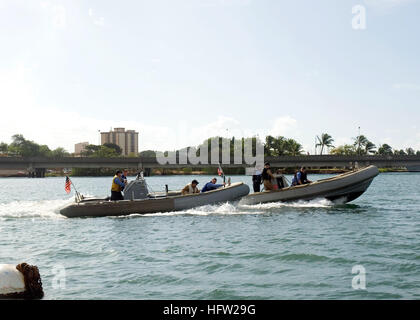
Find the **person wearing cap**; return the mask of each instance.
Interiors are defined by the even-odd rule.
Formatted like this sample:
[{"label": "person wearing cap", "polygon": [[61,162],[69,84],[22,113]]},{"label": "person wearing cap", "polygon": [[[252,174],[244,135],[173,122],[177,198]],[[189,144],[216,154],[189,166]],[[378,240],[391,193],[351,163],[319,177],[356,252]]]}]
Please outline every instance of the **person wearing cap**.
[{"label": "person wearing cap", "polygon": [[266,162],[262,173],[262,177],[265,191],[270,191],[274,190],[274,187],[271,181],[274,179],[274,174],[273,176],[270,166],[271,165],[267,162]]},{"label": "person wearing cap", "polygon": [[182,189],[181,194],[184,195],[200,193],[200,191],[197,187],[197,185],[200,183],[196,180],[194,180],[189,184],[188,184]]},{"label": "person wearing cap", "polygon": [[210,182],[206,183],[204,187],[203,187],[201,191],[202,193],[205,192],[217,189],[222,187],[225,186],[225,183],[221,184],[216,184],[217,180],[216,178],[213,178]]},{"label": "person wearing cap", "polygon": [[122,193],[121,193],[123,189],[125,186],[124,182],[123,182],[121,177],[122,173],[119,169],[115,174],[115,176],[113,177],[111,189],[111,201],[125,200],[124,199]]}]

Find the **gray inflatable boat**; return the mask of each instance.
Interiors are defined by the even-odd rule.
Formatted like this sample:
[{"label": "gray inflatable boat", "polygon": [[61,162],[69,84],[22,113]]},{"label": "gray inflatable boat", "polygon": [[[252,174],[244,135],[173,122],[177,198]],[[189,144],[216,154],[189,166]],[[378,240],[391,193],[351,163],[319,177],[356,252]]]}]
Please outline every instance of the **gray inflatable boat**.
[{"label": "gray inflatable boat", "polygon": [[241,198],[249,193],[249,186],[241,182],[233,183],[222,188],[203,193],[187,195],[181,195],[181,191],[175,191],[149,194],[145,179],[140,178],[130,182],[124,190],[124,200],[116,201],[111,201],[107,199],[83,198],[77,198],[75,202],[68,205],[61,209],[60,213],[67,217],[93,217],[116,216],[135,214],[144,214],[162,212],[167,212],[185,210],[205,205],[237,200]]},{"label": "gray inflatable boat", "polygon": [[291,186],[278,190],[255,193],[248,195],[241,199],[238,205],[249,205],[272,202],[286,202],[303,200],[307,201],[319,198],[323,198],[340,203],[347,203],[361,196],[368,188],[373,180],[379,173],[377,166],[370,166],[365,168],[352,171],[329,178],[316,181],[305,185]]}]

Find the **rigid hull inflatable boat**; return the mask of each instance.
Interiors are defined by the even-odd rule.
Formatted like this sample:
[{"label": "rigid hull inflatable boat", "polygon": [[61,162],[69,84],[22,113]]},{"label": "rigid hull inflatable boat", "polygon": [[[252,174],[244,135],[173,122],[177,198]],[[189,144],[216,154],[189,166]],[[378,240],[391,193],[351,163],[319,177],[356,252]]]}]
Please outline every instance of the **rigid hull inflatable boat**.
[{"label": "rigid hull inflatable boat", "polygon": [[356,170],[325,179],[320,180],[304,185],[291,186],[278,190],[254,193],[244,197],[239,203],[241,205],[249,205],[272,202],[286,202],[303,200],[307,201],[319,198],[323,198],[341,203],[349,202],[359,197],[365,192],[379,172],[377,166],[370,166],[365,168]]},{"label": "rigid hull inflatable boat", "polygon": [[83,198],[79,199],[61,209],[60,213],[67,217],[92,217],[117,216],[135,214],[142,214],[185,210],[205,205],[237,200],[248,194],[250,189],[247,185],[241,182],[233,183],[221,188],[203,193],[186,195],[181,195],[181,191],[175,191],[149,194],[147,185],[144,179],[136,179],[128,184],[124,191],[124,200],[116,201],[111,201],[107,199]]}]

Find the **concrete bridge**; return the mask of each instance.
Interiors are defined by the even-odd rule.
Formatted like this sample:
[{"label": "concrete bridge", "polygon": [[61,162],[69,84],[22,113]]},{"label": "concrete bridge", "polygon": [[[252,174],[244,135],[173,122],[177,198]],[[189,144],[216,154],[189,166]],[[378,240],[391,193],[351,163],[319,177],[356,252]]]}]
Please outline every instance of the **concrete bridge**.
[{"label": "concrete bridge", "polygon": [[[165,168],[173,169],[182,168],[194,168],[217,167],[219,164],[178,164],[180,163],[162,165],[153,157],[121,158],[101,158],[79,157],[46,158],[0,157],[0,169],[14,169],[27,170],[31,176],[44,176],[46,169],[61,168],[126,168],[139,170],[142,169]],[[307,155],[303,156],[266,157],[264,161],[269,161],[273,167],[284,168],[289,167],[298,167],[302,166],[318,168],[348,168],[353,166],[357,162],[359,166],[363,166],[372,164],[382,168],[396,168],[401,167],[412,168],[416,167],[420,169],[420,156],[399,156],[395,155],[385,156],[376,155],[370,156],[354,156],[316,155]],[[240,167],[251,167],[245,163],[235,164],[232,159],[231,163],[221,165],[225,168]]]}]

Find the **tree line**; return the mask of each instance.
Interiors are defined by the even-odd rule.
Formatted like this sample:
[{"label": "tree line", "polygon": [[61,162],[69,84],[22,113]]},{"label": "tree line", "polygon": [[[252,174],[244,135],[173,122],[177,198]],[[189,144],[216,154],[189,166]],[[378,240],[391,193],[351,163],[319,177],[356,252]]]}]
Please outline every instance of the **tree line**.
[{"label": "tree line", "polygon": [[[327,149],[331,155],[420,155],[420,151],[417,151],[412,148],[400,149],[394,149],[389,144],[384,144],[377,146],[369,140],[366,136],[362,135],[353,138],[353,143],[335,146],[333,137],[327,133],[323,133],[315,138],[317,141],[315,146],[316,150],[320,155],[324,154]],[[220,137],[214,137],[205,140],[197,149],[207,144],[210,154],[211,143],[211,139],[219,139],[219,149],[222,150],[222,139],[229,140],[230,153],[232,157],[238,145],[243,149],[246,141],[251,141],[254,148],[257,143],[262,143],[264,147],[264,156],[297,156],[306,154],[302,145],[294,139],[281,136],[274,137],[270,135],[265,137],[265,141],[261,142],[258,138],[254,137],[250,138],[239,138],[239,144],[235,137],[228,139]],[[3,142],[0,143],[0,155],[5,156],[34,157],[41,157],[56,158],[73,156],[62,147],[51,150],[47,145],[40,145],[33,141],[25,139],[23,135],[19,134],[12,135],[12,143],[8,144]],[[80,155],[86,157],[100,157],[105,158],[118,157],[122,157],[122,149],[117,145],[112,143],[108,143],[103,145],[89,145],[84,148]],[[155,151],[151,150],[141,151],[139,155],[145,157],[155,157]],[[192,147],[186,147],[184,150]]]},{"label": "tree line", "polygon": [[[46,145],[41,145],[31,140],[25,139],[23,135],[19,134],[12,135],[12,143],[8,144],[3,142],[0,143],[0,154],[6,156],[31,157],[39,157],[56,158],[69,157],[73,155],[61,147],[52,150]],[[122,155],[122,150],[118,145],[110,143],[102,145],[87,145],[81,153],[81,156],[92,157],[118,157]]]}]

